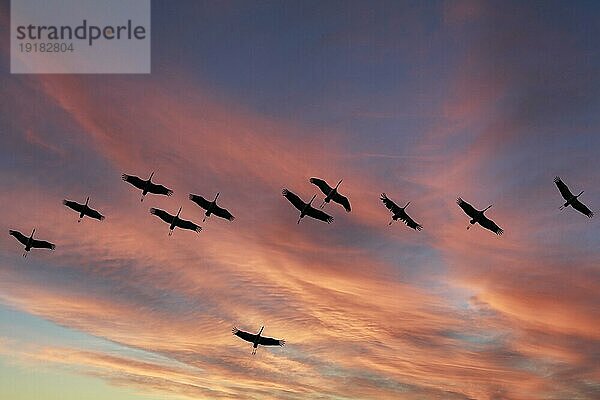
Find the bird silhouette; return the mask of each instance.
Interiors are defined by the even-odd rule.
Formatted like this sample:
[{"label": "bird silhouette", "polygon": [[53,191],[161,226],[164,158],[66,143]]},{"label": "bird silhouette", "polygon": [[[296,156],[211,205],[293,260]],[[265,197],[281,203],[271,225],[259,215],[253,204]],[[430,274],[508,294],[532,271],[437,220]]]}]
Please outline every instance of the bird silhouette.
[{"label": "bird silhouette", "polygon": [[282,193],[285,198],[300,211],[300,215],[297,223],[299,224],[301,220],[304,216],[308,216],[325,222],[330,223],[333,221],[333,217],[322,211],[311,206],[311,202],[315,199],[316,195],[314,195],[308,203],[304,203],[302,199],[292,192],[287,189],[283,189]]},{"label": "bird silhouette", "polygon": [[560,210],[564,209],[570,205],[576,210],[588,217],[592,218],[594,214],[590,209],[578,200],[579,196],[585,192],[582,191],[576,196],[572,193],[564,182],[557,176],[553,179],[560,192],[562,196],[566,201],[560,208]]},{"label": "bird silhouette", "polygon": [[156,184],[151,181],[154,174],[153,171],[150,176],[147,180],[143,180],[136,176],[124,174],[122,175],[122,179],[137,188],[142,190],[142,196],[140,201],[143,201],[147,193],[170,196],[173,194],[173,191],[162,185]]},{"label": "bird silhouette", "polygon": [[232,332],[234,335],[239,337],[244,340],[253,344],[253,349],[252,354],[255,355],[259,345],[268,346],[285,346],[285,340],[281,339],[277,339],[266,337],[260,336],[265,326],[262,326],[257,334],[247,332],[240,330],[236,327],[233,327]]},{"label": "bird silhouette", "polygon": [[63,200],[64,205],[79,213],[79,217],[78,222],[80,222],[86,216],[96,219],[101,221],[105,219],[105,216],[93,209],[88,206],[89,201],[89,197],[87,197],[85,203],[83,204],[68,200]]},{"label": "bird silhouette", "polygon": [[[484,212],[493,206],[491,205],[480,211],[475,209],[474,207],[459,197],[457,200],[457,203],[464,212],[471,218],[470,223],[472,225],[478,223],[483,227],[497,234],[498,235],[502,235],[504,231],[493,221],[485,216]],[[467,226],[467,230],[471,227],[469,226],[471,225]]]},{"label": "bird silhouette", "polygon": [[229,211],[223,208],[219,207],[216,203],[220,193],[217,193],[213,201],[212,202],[199,195],[191,194],[189,195],[189,199],[205,210],[205,215],[203,221],[204,222],[212,213],[218,217],[233,221],[235,218]]},{"label": "bird silhouette", "polygon": [[13,236],[21,243],[25,246],[23,257],[27,257],[28,252],[33,248],[37,248],[55,250],[55,245],[47,241],[37,240],[33,238],[35,232],[34,228],[29,238],[20,232],[15,230],[9,230],[9,234]]},{"label": "bird silhouette", "polygon": [[173,230],[177,227],[184,229],[191,230],[199,233],[202,229],[201,227],[190,221],[179,218],[182,207],[180,207],[176,215],[172,215],[165,211],[161,209],[155,208],[150,208],[150,213],[157,216],[165,222],[170,224],[169,231],[169,236],[172,236]]},{"label": "bird silhouette", "polygon": [[323,208],[325,204],[332,201],[341,205],[345,208],[346,212],[351,212],[351,207],[348,198],[342,195],[338,192],[338,188],[343,180],[340,180],[334,188],[330,187],[325,180],[312,177],[309,181],[313,184],[317,186],[326,196],[322,203],[321,202],[320,208]]},{"label": "bird silhouette", "polygon": [[400,220],[404,222],[407,226],[413,229],[418,231],[422,230],[422,226],[411,218],[405,211],[410,203],[409,201],[404,207],[399,207],[397,204],[387,197],[385,193],[382,193],[380,198],[383,203],[392,213],[392,219],[389,223],[389,225],[392,225],[393,221]]}]

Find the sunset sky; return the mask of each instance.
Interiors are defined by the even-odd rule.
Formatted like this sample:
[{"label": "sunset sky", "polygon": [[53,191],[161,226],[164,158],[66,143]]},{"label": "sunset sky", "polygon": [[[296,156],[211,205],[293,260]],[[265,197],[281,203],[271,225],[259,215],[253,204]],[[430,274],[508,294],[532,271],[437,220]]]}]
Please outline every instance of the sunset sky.
[{"label": "sunset sky", "polygon": [[[600,216],[589,219],[570,208],[558,211],[563,201],[552,180],[558,174],[591,210],[600,212],[600,3],[592,1],[533,2],[481,1],[152,1],[152,74],[142,75],[10,75],[9,3],[0,0],[0,224],[5,233],[0,236],[0,398],[9,400],[308,399],[333,400],[366,399],[525,400],[600,399]],[[296,225],[298,213],[280,194],[285,186],[307,200],[319,190],[307,181],[313,175],[337,183],[353,204],[351,214],[332,203],[324,209],[336,218],[331,225],[306,218]],[[141,204],[140,192],[120,179],[123,172],[146,178],[154,170],[154,180],[175,190],[173,197],[150,196]],[[499,237],[477,226],[467,231],[468,218],[456,204],[458,195],[485,212],[506,231]],[[155,206],[173,213],[182,205],[182,216],[203,225],[202,233],[178,230],[168,238],[168,226],[147,211]],[[188,199],[189,192],[212,198],[220,191],[219,203],[236,215],[234,223],[212,217],[202,224],[202,210]],[[417,233],[399,222],[389,227],[390,213],[378,200],[382,191],[401,205],[411,201],[408,211],[425,229]],[[287,340],[286,347],[262,348],[252,357],[251,345],[230,334],[233,326]],[[8,228],[29,234],[34,227],[38,238],[55,242],[57,251],[33,250],[27,258]],[[87,219],[78,224],[76,214],[60,204],[64,198],[82,202],[89,196],[91,205],[108,216],[104,222]]]}]

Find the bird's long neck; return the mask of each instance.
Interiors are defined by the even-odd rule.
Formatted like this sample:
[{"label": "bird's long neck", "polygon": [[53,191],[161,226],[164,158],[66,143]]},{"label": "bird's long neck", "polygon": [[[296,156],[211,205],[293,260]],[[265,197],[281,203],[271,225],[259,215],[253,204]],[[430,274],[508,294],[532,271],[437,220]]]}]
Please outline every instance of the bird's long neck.
[{"label": "bird's long neck", "polygon": [[489,205],[489,206],[482,210],[482,214],[483,213],[487,210],[493,206],[491,205]]},{"label": "bird's long neck", "polygon": [[337,189],[342,182],[343,180],[342,178],[337,184],[334,189],[334,190],[338,190]]},{"label": "bird's long neck", "polygon": [[576,198],[580,196],[585,192],[583,191],[581,191],[576,197],[575,195]]},{"label": "bird's long neck", "polygon": [[407,202],[405,206],[404,205],[403,209],[407,208],[410,203],[410,202],[411,201]]},{"label": "bird's long neck", "polygon": [[182,209],[182,207],[180,207],[176,215],[176,218],[178,218]]},{"label": "bird's long neck", "polygon": [[213,201],[213,203],[216,203],[217,199],[218,198],[220,193],[218,192],[215,197]]},{"label": "bird's long neck", "polygon": [[31,240],[33,238],[35,231],[35,229],[33,229],[29,239]]},{"label": "bird's long neck", "polygon": [[149,179],[148,177],[148,182],[150,182],[155,172],[154,170],[150,175]]},{"label": "bird's long neck", "polygon": [[310,206],[316,197],[316,195],[313,195],[313,196],[307,205],[308,206]]},{"label": "bird's long neck", "polygon": [[257,335],[258,336],[260,336],[261,335],[263,330],[264,330],[264,326],[262,326]]},{"label": "bird's long neck", "polygon": [[90,198],[89,199],[89,195],[86,199],[85,206],[87,206]]}]

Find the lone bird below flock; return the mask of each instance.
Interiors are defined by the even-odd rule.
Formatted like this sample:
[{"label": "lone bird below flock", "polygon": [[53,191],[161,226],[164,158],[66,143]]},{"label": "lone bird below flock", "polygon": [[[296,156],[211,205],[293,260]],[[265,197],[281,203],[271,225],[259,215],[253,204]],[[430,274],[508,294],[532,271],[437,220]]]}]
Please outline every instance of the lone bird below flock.
[{"label": "lone bird below flock", "polygon": [[302,199],[292,192],[286,189],[283,189],[282,193],[285,198],[291,203],[300,211],[300,215],[297,223],[299,224],[301,220],[304,216],[308,216],[325,222],[330,223],[333,221],[333,217],[322,211],[312,207],[311,203],[315,200],[316,195],[314,195],[308,203],[304,203]]},{"label": "lone bird below flock", "polygon": [[165,222],[170,224],[169,231],[169,236],[172,236],[173,230],[177,227],[184,229],[191,230],[199,233],[202,229],[201,227],[190,221],[179,218],[182,207],[180,207],[176,215],[172,215],[165,211],[161,209],[155,208],[150,208],[150,213],[157,216]]},{"label": "lone bird below flock", "polygon": [[579,196],[585,192],[581,191],[578,195],[575,196],[561,179],[558,176],[553,179],[560,192],[562,196],[566,201],[560,208],[560,210],[564,209],[570,205],[576,210],[590,218],[592,218],[594,214],[590,209],[578,200]]},{"label": "lone bird below flock", "polygon": [[147,193],[157,194],[162,195],[171,196],[173,193],[173,191],[162,185],[153,183],[151,180],[155,172],[152,172],[150,176],[147,180],[143,180],[136,176],[124,174],[122,175],[122,179],[137,188],[142,190],[142,196],[140,201],[143,201]]},{"label": "lone bird below flock", "polygon": [[265,326],[262,326],[258,333],[254,334],[240,330],[236,327],[233,327],[232,332],[234,335],[239,337],[244,340],[253,344],[253,348],[252,355],[256,354],[257,349],[259,345],[268,346],[285,346],[285,340],[281,339],[277,339],[266,337],[260,336]]},{"label": "lone bird below flock", "polygon": [[86,216],[96,219],[101,221],[105,219],[105,217],[97,211],[93,209],[88,206],[89,201],[89,197],[87,197],[86,202],[83,204],[68,200],[64,200],[63,203],[66,206],[79,213],[79,217],[78,222],[80,222]]},{"label": "lone bird below flock", "polygon": [[405,211],[406,207],[411,203],[409,201],[404,207],[400,207],[385,195],[387,194],[382,193],[380,198],[383,203],[392,213],[392,219],[389,224],[390,226],[395,221],[399,219],[405,223],[409,227],[413,229],[418,231],[422,230],[422,226],[412,219]]},{"label": "lone bird below flock", "polygon": [[189,199],[205,210],[206,210],[203,222],[212,214],[216,215],[218,217],[232,221],[236,218],[227,210],[218,206],[216,202],[219,196],[218,192],[212,202],[199,195],[191,194],[189,195]]},{"label": "lone bird below flock", "polygon": [[9,234],[13,236],[21,243],[25,246],[23,257],[26,257],[29,251],[33,248],[39,248],[46,249],[55,250],[55,245],[47,241],[37,240],[33,238],[35,232],[34,228],[31,234],[28,238],[20,232],[15,230],[9,230]]},{"label": "lone bird below flock", "polygon": [[[491,205],[480,211],[475,209],[474,207],[459,197],[457,200],[457,203],[464,212],[471,218],[470,223],[472,225],[478,223],[483,227],[493,232],[498,235],[502,235],[504,231],[493,221],[488,218],[484,215],[484,212],[493,206]],[[469,226],[471,225],[467,226],[467,230],[471,227]]]},{"label": "lone bird below flock", "polygon": [[312,177],[309,181],[313,184],[317,186],[326,196],[319,208],[323,208],[325,204],[332,201],[341,205],[345,208],[346,212],[350,212],[351,208],[349,200],[344,196],[340,194],[337,190],[342,181],[341,179],[334,188],[330,187],[327,182],[321,179]]}]

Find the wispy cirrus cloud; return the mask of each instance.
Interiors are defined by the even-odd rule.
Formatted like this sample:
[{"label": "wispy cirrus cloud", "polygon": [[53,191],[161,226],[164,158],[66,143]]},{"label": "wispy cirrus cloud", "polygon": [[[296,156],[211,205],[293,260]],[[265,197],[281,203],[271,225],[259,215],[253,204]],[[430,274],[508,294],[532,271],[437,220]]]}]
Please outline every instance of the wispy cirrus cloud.
[{"label": "wispy cirrus cloud", "polygon": [[[484,399],[595,398],[598,378],[597,241],[592,222],[555,210],[561,202],[551,180],[555,170],[568,175],[598,204],[597,173],[578,168],[592,163],[596,141],[591,137],[581,99],[593,99],[595,86],[586,87],[588,69],[565,61],[546,69],[544,59],[516,62],[541,46],[549,57],[564,54],[586,57],[589,43],[568,47],[570,39],[545,37],[546,27],[523,5],[534,26],[485,4],[439,10],[452,34],[476,27],[481,36],[467,41],[468,51],[442,85],[449,90],[420,136],[407,140],[409,151],[393,152],[386,143],[402,143],[395,135],[378,134],[374,140],[346,133],[338,124],[320,126],[266,115],[160,67],[153,77],[1,77],[17,104],[3,103],[2,121],[11,121],[11,132],[1,140],[15,154],[1,176],[12,190],[0,194],[3,221],[11,227],[36,231],[58,244],[55,254],[37,252],[23,261],[12,237],[1,237],[0,302],[16,309],[144,353],[146,358],[84,348],[44,347],[31,343],[22,347],[2,347],[3,353],[34,365],[57,366],[150,393],[193,398],[397,398]],[[329,204],[336,221],[331,226],[307,220],[295,226],[296,211],[279,195],[284,185],[307,198],[317,191],[306,180],[315,174],[332,181],[344,177],[343,188],[354,204],[351,215]],[[165,225],[148,215],[150,205],[173,211],[183,204],[185,217],[198,221],[203,214],[187,198],[188,191],[209,196],[220,190],[220,201],[238,217],[234,223],[209,219],[200,235],[179,231],[169,239]],[[146,174],[157,169],[156,179],[176,190],[172,198],[150,197],[140,205],[138,193],[118,179],[121,172]],[[249,347],[229,333],[232,324],[251,330],[266,324],[266,333],[289,340],[285,349],[261,349],[256,357],[249,357]],[[411,211],[426,230],[417,234],[400,226],[386,227],[390,215],[377,198],[383,190],[399,201],[412,200]],[[481,208],[494,203],[489,213],[507,232],[500,238],[476,227],[467,233],[468,219],[453,201],[459,195]],[[59,203],[64,197],[82,198],[89,194],[108,220],[81,222]],[[374,41],[368,20],[354,36],[344,36],[343,29],[325,38],[324,47]],[[544,136],[558,108],[577,122],[567,144],[557,132]],[[570,146],[575,165],[557,158],[541,161],[563,146]],[[342,155],[367,147],[367,162]],[[374,57],[393,53],[386,46],[382,41]],[[35,100],[36,110],[22,106]],[[349,99],[354,118],[357,106]]]}]

